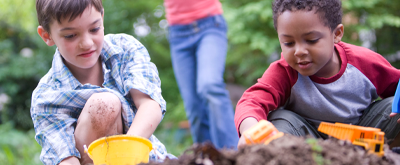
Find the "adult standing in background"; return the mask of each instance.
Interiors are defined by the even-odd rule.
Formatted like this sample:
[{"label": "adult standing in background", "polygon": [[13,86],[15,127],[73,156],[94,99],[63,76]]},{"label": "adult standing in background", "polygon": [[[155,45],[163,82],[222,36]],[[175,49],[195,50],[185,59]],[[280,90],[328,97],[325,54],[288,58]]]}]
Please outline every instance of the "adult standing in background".
[{"label": "adult standing in background", "polygon": [[223,76],[227,49],[227,26],[225,20],[222,15],[223,11],[219,0],[164,0],[164,5],[166,9],[166,16],[169,26],[168,28],[169,32],[168,36],[170,44],[172,63],[176,79],[183,99],[186,112],[190,125],[191,134],[195,143],[201,143],[206,141],[210,141],[218,148],[228,147],[229,148],[236,148],[238,140],[238,136],[235,127],[233,118],[234,112],[228,92],[225,87]]}]

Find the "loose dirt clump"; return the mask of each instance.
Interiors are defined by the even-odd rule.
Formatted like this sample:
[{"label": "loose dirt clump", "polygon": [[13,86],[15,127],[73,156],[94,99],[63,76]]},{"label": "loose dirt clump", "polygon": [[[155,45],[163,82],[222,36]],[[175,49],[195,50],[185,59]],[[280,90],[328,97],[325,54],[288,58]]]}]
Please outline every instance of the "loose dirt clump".
[{"label": "loose dirt clump", "polygon": [[298,137],[290,135],[284,135],[284,136],[273,141],[267,145],[249,145],[237,150],[230,149],[216,150],[211,144],[207,143],[200,145],[195,144],[188,149],[177,159],[166,159],[163,163],[151,162],[147,163],[147,165],[229,165],[323,165],[327,164],[332,165],[400,165],[400,155],[391,151],[387,145],[384,146],[385,154],[382,158],[374,154],[368,154],[365,150],[346,141],[339,140],[332,138],[326,140],[311,138]]}]

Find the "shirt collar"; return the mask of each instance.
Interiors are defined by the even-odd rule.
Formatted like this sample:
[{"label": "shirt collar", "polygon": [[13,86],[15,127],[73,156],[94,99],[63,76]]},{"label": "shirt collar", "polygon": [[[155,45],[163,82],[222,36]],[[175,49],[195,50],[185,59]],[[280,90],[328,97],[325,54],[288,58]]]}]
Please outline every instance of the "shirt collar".
[{"label": "shirt collar", "polygon": [[61,84],[60,88],[66,87],[71,89],[75,89],[81,84],[72,74],[65,64],[64,65],[63,59],[58,49],[59,48],[57,48],[53,58],[52,66],[53,72],[54,80],[59,82]]},{"label": "shirt collar", "polygon": [[114,35],[106,35],[104,38],[103,46],[101,54],[104,60],[104,61],[108,61],[112,56],[117,54],[121,54],[125,51],[119,46],[115,46],[117,45],[115,40]]}]

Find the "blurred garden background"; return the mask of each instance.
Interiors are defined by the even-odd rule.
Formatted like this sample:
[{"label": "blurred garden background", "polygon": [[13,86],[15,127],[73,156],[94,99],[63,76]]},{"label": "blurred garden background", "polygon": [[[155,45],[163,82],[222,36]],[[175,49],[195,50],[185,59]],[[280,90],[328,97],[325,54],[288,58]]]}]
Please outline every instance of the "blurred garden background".
[{"label": "blurred garden background", "polygon": [[[50,69],[55,47],[49,47],[44,43],[36,32],[37,25],[35,0],[0,0],[0,164],[15,165],[32,164],[41,164],[39,157],[41,148],[34,138],[33,124],[30,115],[30,107],[31,95],[39,80]],[[105,11],[104,19],[105,33],[125,33],[135,36],[148,50],[152,59],[158,68],[162,84],[163,97],[167,102],[167,113],[154,134],[166,145],[168,151],[178,156],[193,143],[185,125],[186,118],[181,97],[175,79],[171,64],[168,41],[166,37],[167,29],[167,24],[162,0],[103,0]],[[278,39],[273,26],[271,0],[221,0],[228,25],[229,52],[227,56],[225,78],[234,102],[240,97],[242,92],[256,81],[268,67],[270,63],[279,58],[280,49]],[[400,1],[384,0],[343,0],[345,36],[342,41],[370,48],[386,57],[395,67],[400,68]]]}]

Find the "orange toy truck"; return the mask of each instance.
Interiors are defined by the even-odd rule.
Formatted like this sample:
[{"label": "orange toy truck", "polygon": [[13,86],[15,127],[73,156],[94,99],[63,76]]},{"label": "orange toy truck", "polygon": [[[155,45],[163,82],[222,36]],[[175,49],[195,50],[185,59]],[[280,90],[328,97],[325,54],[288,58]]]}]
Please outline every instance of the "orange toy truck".
[{"label": "orange toy truck", "polygon": [[333,123],[322,122],[317,130],[321,132],[341,140],[349,140],[354,145],[360,146],[366,149],[369,153],[373,153],[378,155],[379,156],[383,156],[384,152],[383,150],[384,140],[384,132],[383,132],[378,128],[367,127],[338,123],[333,124]]},{"label": "orange toy truck", "polygon": [[264,120],[260,120],[257,124],[244,132],[242,136],[244,136],[247,145],[248,144],[260,144],[262,143],[267,144],[271,141],[280,137],[284,135],[283,133],[278,131],[273,124],[268,121]]},{"label": "orange toy truck", "polygon": [[[369,153],[373,153],[379,156],[383,156],[384,152],[383,150],[384,140],[384,132],[377,128],[359,126],[340,123],[334,123],[321,122],[318,131],[326,134],[341,140],[349,140],[354,145],[360,146],[366,149]],[[278,138],[284,135],[284,133],[278,131],[274,125],[268,121],[264,120],[260,120],[257,124],[249,129],[243,133],[244,139],[245,137],[246,144],[269,144],[273,140]]]}]

